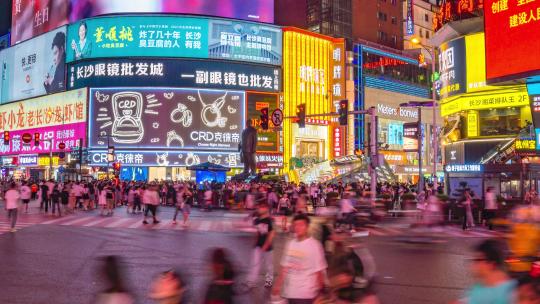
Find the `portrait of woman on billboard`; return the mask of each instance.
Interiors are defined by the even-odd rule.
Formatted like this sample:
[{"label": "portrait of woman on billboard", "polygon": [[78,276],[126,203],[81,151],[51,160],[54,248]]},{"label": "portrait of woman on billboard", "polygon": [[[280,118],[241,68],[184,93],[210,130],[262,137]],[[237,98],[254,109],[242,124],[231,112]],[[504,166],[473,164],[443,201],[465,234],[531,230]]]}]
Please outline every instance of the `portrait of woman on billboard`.
[{"label": "portrait of woman on billboard", "polygon": [[78,60],[89,57],[91,52],[91,42],[87,39],[88,29],[87,25],[84,21],[79,24],[78,33],[79,39],[77,43],[74,38],[71,42],[71,48],[74,52],[74,56],[75,60]]},{"label": "portrait of woman on billboard", "polygon": [[50,66],[45,77],[44,85],[45,89],[48,94],[65,90],[65,48],[66,36],[64,32],[58,32],[54,37],[51,47],[52,53],[52,61]]}]

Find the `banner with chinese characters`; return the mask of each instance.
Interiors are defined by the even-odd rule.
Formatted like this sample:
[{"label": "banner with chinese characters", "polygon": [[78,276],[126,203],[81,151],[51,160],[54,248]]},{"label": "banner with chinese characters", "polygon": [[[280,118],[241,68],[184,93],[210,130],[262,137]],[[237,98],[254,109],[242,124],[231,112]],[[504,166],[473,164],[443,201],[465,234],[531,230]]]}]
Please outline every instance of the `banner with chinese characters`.
[{"label": "banner with chinese characters", "polygon": [[69,23],[68,16],[70,1],[62,0],[50,0],[46,1],[26,0],[12,0],[13,5],[12,10],[11,44],[14,45],[20,42],[48,32],[61,26]]},{"label": "banner with chinese characters", "polygon": [[334,102],[337,103],[341,100],[346,98],[345,83],[345,42],[342,38],[341,41],[337,40],[337,41],[333,43],[332,58],[331,64],[332,66],[332,93]]},{"label": "banner with chinese characters", "polygon": [[533,138],[519,138],[515,140],[514,145],[516,154],[520,155],[521,156],[533,156],[537,155],[537,149],[536,151],[537,144],[535,139]]},{"label": "banner with chinese characters", "polygon": [[[238,152],[210,152],[188,151],[158,150],[153,151],[127,150],[115,150],[115,160],[122,163],[122,166],[171,166],[180,167],[196,165],[202,163],[209,162],[233,168],[237,168],[242,166]],[[88,156],[88,164],[92,166],[107,166],[107,152],[104,150],[90,150]]]},{"label": "banner with chinese characters", "polygon": [[49,31],[66,24],[95,16],[110,14],[119,14],[128,12],[147,13],[163,13],[186,14],[206,15],[270,23],[274,23],[274,0],[219,0],[219,6],[215,0],[141,0],[129,2],[125,0],[49,0],[45,1],[27,0],[2,0],[7,1],[12,1],[13,5],[11,14],[12,18],[12,45]]},{"label": "banner with chinese characters", "polygon": [[[83,144],[86,137],[87,101],[87,89],[76,90],[60,93],[8,104],[0,106],[0,130],[5,131],[10,131],[10,141],[8,145],[3,145],[3,140],[0,144],[0,155],[23,153],[25,154],[32,153],[47,153],[51,151],[55,152],[59,152],[58,144],[62,142],[66,144],[65,152],[78,145],[78,140],[83,138]],[[29,132],[33,138],[35,133],[40,133],[41,140],[38,146],[35,146],[33,140],[29,145],[22,144],[22,135]]]},{"label": "banner with chinese characters", "polygon": [[261,153],[257,153],[256,158],[257,168],[259,169],[276,168],[283,168],[284,161],[283,156],[282,154],[273,154]]},{"label": "banner with chinese characters", "polygon": [[[84,144],[86,133],[86,123],[75,123],[71,124],[68,124],[39,128],[11,131],[8,145],[4,145],[3,141],[0,141],[0,155],[8,155],[20,153],[34,153],[65,152],[69,152],[74,148],[78,148],[79,144],[79,139],[82,139]],[[34,139],[36,133],[40,133],[40,143],[36,146],[33,140],[28,144],[24,144],[22,140],[23,133],[30,133]],[[64,143],[66,148],[62,149],[59,148],[59,143]]]},{"label": "banner with chinese characters", "polygon": [[245,93],[240,91],[210,90],[204,89],[164,88],[131,88],[90,88],[89,111],[89,148],[105,148],[109,143],[117,148],[188,150],[227,151],[237,151],[241,133],[245,126]]},{"label": "banner with chinese characters", "polygon": [[67,56],[67,62],[91,58],[124,57],[170,57],[211,58],[252,62],[277,65],[281,65],[282,53],[282,36],[279,27],[264,24],[199,17],[183,16],[116,16],[89,19],[72,24],[68,27]]},{"label": "banner with chinese characters", "polygon": [[466,57],[465,38],[457,38],[459,39],[452,40],[441,45],[439,55],[439,69],[441,86],[440,93],[441,98],[445,98],[466,92]]},{"label": "banner with chinese characters", "polygon": [[508,107],[520,107],[529,105],[529,96],[525,87],[526,86],[516,86],[516,89],[502,89],[481,95],[463,95],[441,104],[441,116],[446,116],[463,111],[470,110],[477,110]]},{"label": "banner with chinese characters", "polygon": [[218,61],[178,59],[144,59],[105,59],[87,60],[68,65],[68,85],[70,89],[86,87],[103,87],[138,86],[163,87],[194,87],[277,92],[281,91],[281,68],[259,65]]},{"label": "banner with chinese characters", "polygon": [[269,115],[279,107],[278,94],[265,94],[249,92],[247,94],[247,118],[252,120],[253,126],[258,130],[258,136],[257,153],[279,153],[283,151],[280,142],[281,132],[273,130],[274,126],[270,118],[269,121],[269,129],[265,131],[260,125],[261,122],[260,117],[262,108],[268,108]]},{"label": "banner with chinese characters", "polygon": [[414,30],[414,9],[413,0],[406,0],[406,35],[413,35],[415,31]]},{"label": "banner with chinese characters", "polygon": [[1,70],[0,87],[0,103],[4,103],[16,100],[20,100],[42,95],[64,91],[66,90],[65,75],[65,49],[66,27],[62,27],[28,41],[0,51],[0,66]]},{"label": "banner with chinese characters", "polygon": [[486,76],[488,83],[492,83],[517,79],[521,79],[531,76],[538,75],[540,70],[540,57],[537,55],[540,48],[540,39],[538,39],[540,32],[540,1],[536,0],[485,0],[484,19],[485,36]]}]

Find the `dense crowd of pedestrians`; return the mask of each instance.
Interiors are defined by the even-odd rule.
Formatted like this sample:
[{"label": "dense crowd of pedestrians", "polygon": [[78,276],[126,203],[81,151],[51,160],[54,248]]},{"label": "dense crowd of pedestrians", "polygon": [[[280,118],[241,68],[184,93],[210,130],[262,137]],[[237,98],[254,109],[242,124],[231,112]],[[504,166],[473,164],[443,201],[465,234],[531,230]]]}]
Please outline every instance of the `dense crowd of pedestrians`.
[{"label": "dense crowd of pedestrians", "polygon": [[[205,211],[221,208],[236,210],[248,210],[256,231],[256,238],[247,273],[241,280],[229,252],[221,248],[212,249],[207,258],[212,274],[206,290],[204,303],[233,303],[236,294],[250,291],[254,288],[268,288],[273,302],[300,303],[379,303],[374,291],[375,271],[374,261],[367,248],[349,242],[351,234],[357,231],[358,212],[377,208],[376,203],[370,200],[369,186],[363,183],[298,185],[285,182],[237,182],[197,184],[190,182],[126,182],[108,181],[74,182],[60,182],[48,181],[5,181],[0,184],[11,227],[14,233],[19,211],[27,213],[30,200],[36,200],[42,212],[60,217],[67,213],[82,212],[97,209],[102,217],[112,216],[120,205],[129,213],[140,217],[144,225],[159,224],[158,208],[169,206],[175,209],[172,224],[176,226],[178,215],[182,213],[182,225],[188,226],[191,209],[194,205]],[[478,281],[457,303],[502,303],[540,303],[539,272],[515,281],[505,268],[505,250],[500,247],[499,241],[489,240],[474,248],[474,255],[471,259],[471,269]],[[385,197],[392,208],[420,210],[420,224],[437,225],[442,222],[442,203],[439,197],[440,190],[428,185],[423,193],[416,194],[412,185],[379,184],[378,198]],[[160,303],[189,303],[186,281],[179,270],[169,270],[157,275],[148,296]],[[124,285],[119,257],[106,257],[104,261],[104,278],[112,286],[97,297],[96,303],[134,303],[133,298]],[[463,225],[466,230],[473,227],[471,205],[474,197],[469,189],[464,189],[459,203],[464,207]],[[485,197],[485,223],[490,226],[498,207],[497,200],[492,188],[488,188]],[[282,251],[278,269],[274,268],[274,243],[278,231],[292,234]],[[314,213],[322,218],[321,235],[316,238],[310,234],[311,217]],[[276,217],[280,218],[280,223],[273,223]]]}]

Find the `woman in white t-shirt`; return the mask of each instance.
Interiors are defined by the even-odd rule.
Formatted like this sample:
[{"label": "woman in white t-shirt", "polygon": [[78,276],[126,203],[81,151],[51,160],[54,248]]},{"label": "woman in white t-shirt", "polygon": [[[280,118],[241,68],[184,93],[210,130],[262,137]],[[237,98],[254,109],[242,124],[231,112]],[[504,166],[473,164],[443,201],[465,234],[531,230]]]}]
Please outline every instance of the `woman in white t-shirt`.
[{"label": "woman in white t-shirt", "polygon": [[495,218],[498,207],[497,202],[497,198],[493,187],[488,187],[486,191],[484,199],[485,199],[484,214],[484,225],[488,224],[489,230],[490,230],[494,229],[493,228],[492,220]]}]

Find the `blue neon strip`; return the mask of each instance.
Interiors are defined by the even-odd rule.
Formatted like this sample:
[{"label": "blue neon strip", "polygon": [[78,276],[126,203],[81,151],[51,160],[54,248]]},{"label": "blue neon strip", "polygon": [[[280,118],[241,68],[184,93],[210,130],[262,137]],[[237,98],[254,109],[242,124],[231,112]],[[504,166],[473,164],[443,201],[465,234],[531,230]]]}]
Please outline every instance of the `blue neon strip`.
[{"label": "blue neon strip", "polygon": [[[363,48],[361,45],[357,50],[358,71],[357,80],[355,81],[356,89],[356,93],[355,95],[357,99],[357,110],[364,110],[365,107],[364,98],[363,69],[362,70],[363,64]],[[355,147],[359,149],[364,149],[365,131],[365,124],[364,115],[358,115],[355,121],[357,123],[355,127],[357,132],[356,141]]]},{"label": "blue neon strip", "polygon": [[423,98],[429,98],[429,90],[427,89],[405,84],[392,81],[384,79],[367,76],[365,78],[365,86],[394,92],[409,95],[411,95]]}]

